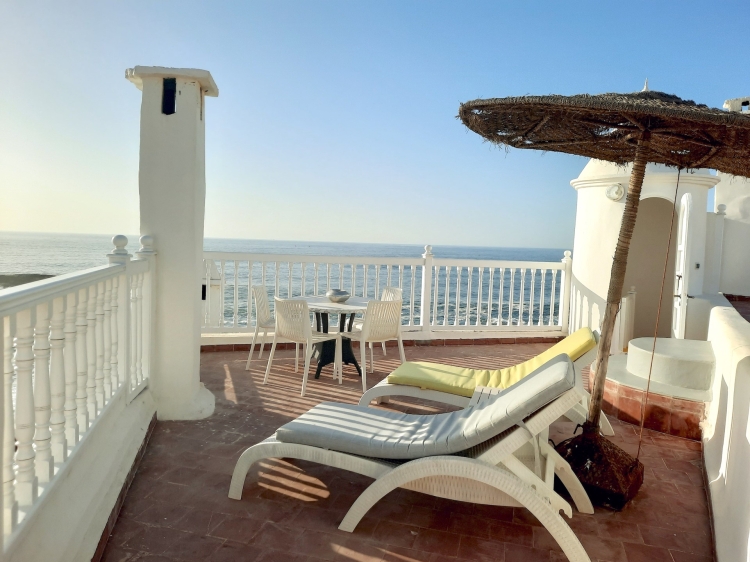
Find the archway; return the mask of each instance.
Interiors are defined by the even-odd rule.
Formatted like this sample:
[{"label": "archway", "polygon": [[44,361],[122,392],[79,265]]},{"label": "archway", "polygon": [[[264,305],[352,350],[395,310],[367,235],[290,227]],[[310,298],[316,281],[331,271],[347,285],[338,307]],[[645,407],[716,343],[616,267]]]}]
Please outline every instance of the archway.
[{"label": "archway", "polygon": [[[634,285],[637,293],[634,321],[633,337],[653,337],[659,300],[659,291],[661,284],[666,246],[669,235],[669,230],[673,204],[669,201],[657,197],[644,199],[640,202],[639,211],[631,243],[624,288],[626,292]],[[670,338],[671,334],[675,265],[674,261],[677,221],[675,221],[669,255],[658,334],[659,337]]]}]

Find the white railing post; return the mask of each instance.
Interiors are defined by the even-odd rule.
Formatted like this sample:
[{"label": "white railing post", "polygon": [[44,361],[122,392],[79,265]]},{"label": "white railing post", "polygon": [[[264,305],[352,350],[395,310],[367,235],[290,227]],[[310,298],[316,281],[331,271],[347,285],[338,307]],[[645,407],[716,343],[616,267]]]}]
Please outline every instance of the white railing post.
[{"label": "white railing post", "polygon": [[432,309],[431,303],[432,293],[432,281],[434,264],[433,261],[434,257],[431,245],[425,245],[425,252],[422,256],[424,263],[422,266],[422,279],[420,299],[420,320],[422,333],[429,339],[431,339],[431,319],[430,317]]},{"label": "white railing post", "polygon": [[66,444],[70,446],[75,446],[79,440],[77,388],[78,377],[77,362],[77,292],[72,292],[66,296],[66,304],[64,330],[64,357],[65,391],[64,411]]},{"label": "white railing post", "polygon": [[0,324],[3,334],[4,407],[3,420],[3,531],[6,536],[10,534],[16,526],[18,521],[18,502],[16,501],[15,484],[14,456],[16,444],[12,390],[13,377],[14,373],[12,356],[13,352],[13,327],[12,317],[5,317]]},{"label": "white railing post", "polygon": [[51,452],[54,463],[61,464],[67,459],[67,446],[65,432],[65,401],[66,387],[64,357],[65,333],[65,297],[59,297],[53,300],[50,339],[50,378],[51,412],[49,421],[51,438]]},{"label": "white railing post", "polygon": [[571,251],[564,251],[564,258],[561,260],[564,266],[563,275],[563,288],[560,305],[560,315],[559,324],[562,328],[564,334],[568,334],[570,329],[569,324],[570,301],[572,278],[572,264]]},{"label": "white railing post", "polygon": [[15,422],[17,443],[15,457],[17,466],[16,487],[16,495],[20,506],[29,507],[35,502],[38,496],[38,481],[35,471],[34,426],[34,395],[32,381],[32,375],[34,359],[33,345],[34,339],[32,309],[20,311],[16,316],[16,343],[15,362],[17,386],[16,409],[16,418]]},{"label": "white railing post", "polygon": [[153,367],[153,340],[154,336],[153,323],[156,313],[156,302],[155,298],[156,292],[156,259],[157,253],[154,249],[154,239],[148,235],[140,236],[140,246],[135,258],[148,261],[148,271],[143,274],[141,289],[141,317],[139,321],[141,328],[141,361],[140,370],[144,379],[150,379]]},{"label": "white railing post", "polygon": [[50,357],[50,347],[49,336],[50,332],[49,303],[44,303],[36,306],[36,317],[33,348],[34,358],[34,381],[35,427],[34,441],[36,452],[36,458],[35,465],[37,478],[40,483],[49,483],[54,473],[54,468],[51,450],[51,438],[50,427],[51,405],[49,361]]},{"label": "white railing post", "polygon": [[[107,257],[110,264],[125,265],[125,273],[118,278],[113,279],[112,312],[112,328],[114,336],[112,343],[112,384],[114,389],[127,384],[130,366],[130,288],[128,272],[131,256],[126,249],[128,238],[122,235],[117,235],[112,238],[112,242],[115,247]],[[126,393],[130,390],[126,389]]]}]

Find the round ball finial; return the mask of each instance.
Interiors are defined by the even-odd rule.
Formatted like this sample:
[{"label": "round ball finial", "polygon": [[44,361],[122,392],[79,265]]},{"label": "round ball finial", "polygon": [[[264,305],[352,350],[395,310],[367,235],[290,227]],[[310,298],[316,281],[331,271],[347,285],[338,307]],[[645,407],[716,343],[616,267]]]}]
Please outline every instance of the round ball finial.
[{"label": "round ball finial", "polygon": [[429,255],[432,255],[432,246],[430,245],[425,245],[424,247],[425,251],[423,257],[425,257]]},{"label": "round ball finial", "polygon": [[127,255],[127,250],[125,249],[128,243],[128,238],[123,235],[117,235],[112,238],[112,244],[116,247],[112,250],[112,254],[119,255]]},{"label": "round ball finial", "polygon": [[153,253],[153,237],[149,235],[142,235],[139,240],[141,247],[139,250],[139,253]]},{"label": "round ball finial", "polygon": [[717,207],[717,214],[721,215],[725,215],[726,213],[726,205],[724,204],[719,204]]},{"label": "round ball finial", "polygon": [[567,259],[571,259],[572,253],[570,250],[566,250],[565,252],[564,250],[564,257]]}]

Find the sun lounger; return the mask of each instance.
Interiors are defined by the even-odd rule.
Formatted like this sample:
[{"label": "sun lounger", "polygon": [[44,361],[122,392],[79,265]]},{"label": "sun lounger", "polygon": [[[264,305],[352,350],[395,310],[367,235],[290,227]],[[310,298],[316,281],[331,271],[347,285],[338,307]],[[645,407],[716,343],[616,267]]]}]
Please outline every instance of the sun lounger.
[{"label": "sun lounger", "polygon": [[[385,379],[365,392],[360,400],[359,405],[369,405],[373,399],[379,403],[387,402],[389,396],[405,396],[429,400],[461,407],[468,405],[476,387],[483,386],[498,388],[506,388],[522,379],[556,356],[563,353],[569,356],[578,372],[594,361],[598,347],[598,332],[593,332],[588,328],[581,328],[539,355],[527,361],[509,368],[494,370],[469,369],[428,362],[405,362]],[[565,413],[565,417],[578,424],[584,424],[588,413],[588,393],[581,387],[582,400]],[[604,435],[613,435],[614,431],[605,415],[601,415],[600,429]]]},{"label": "sun lounger", "polygon": [[229,491],[229,498],[240,499],[246,475],[253,464],[267,458],[297,458],[355,472],[376,479],[353,504],[338,528],[351,533],[371,507],[393,489],[402,488],[454,500],[493,505],[521,506],[527,508],[550,532],[571,562],[590,562],[586,552],[558,511],[572,517],[572,507],[553,490],[555,474],[568,489],[580,512],[594,513],[588,496],[568,465],[547,442],[549,425],[581,400],[580,382],[568,356],[560,355],[508,389],[477,388],[467,409],[435,415],[414,415],[339,403],[323,403],[283,426],[271,437],[243,452],[236,464]]}]

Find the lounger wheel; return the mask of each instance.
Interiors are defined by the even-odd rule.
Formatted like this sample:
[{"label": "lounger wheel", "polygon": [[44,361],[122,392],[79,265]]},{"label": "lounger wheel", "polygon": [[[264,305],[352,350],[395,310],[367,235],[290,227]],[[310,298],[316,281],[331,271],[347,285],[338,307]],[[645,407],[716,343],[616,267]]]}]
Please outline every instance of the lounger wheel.
[{"label": "lounger wheel", "polygon": [[338,528],[347,532],[353,532],[357,525],[369,510],[388,493],[411,482],[425,478],[453,477],[471,480],[490,486],[506,494],[530,511],[551,534],[571,562],[591,562],[579,540],[557,511],[530,487],[515,476],[505,470],[471,459],[446,456],[435,456],[408,462],[390,471],[370,485],[358,498],[349,510]]}]

